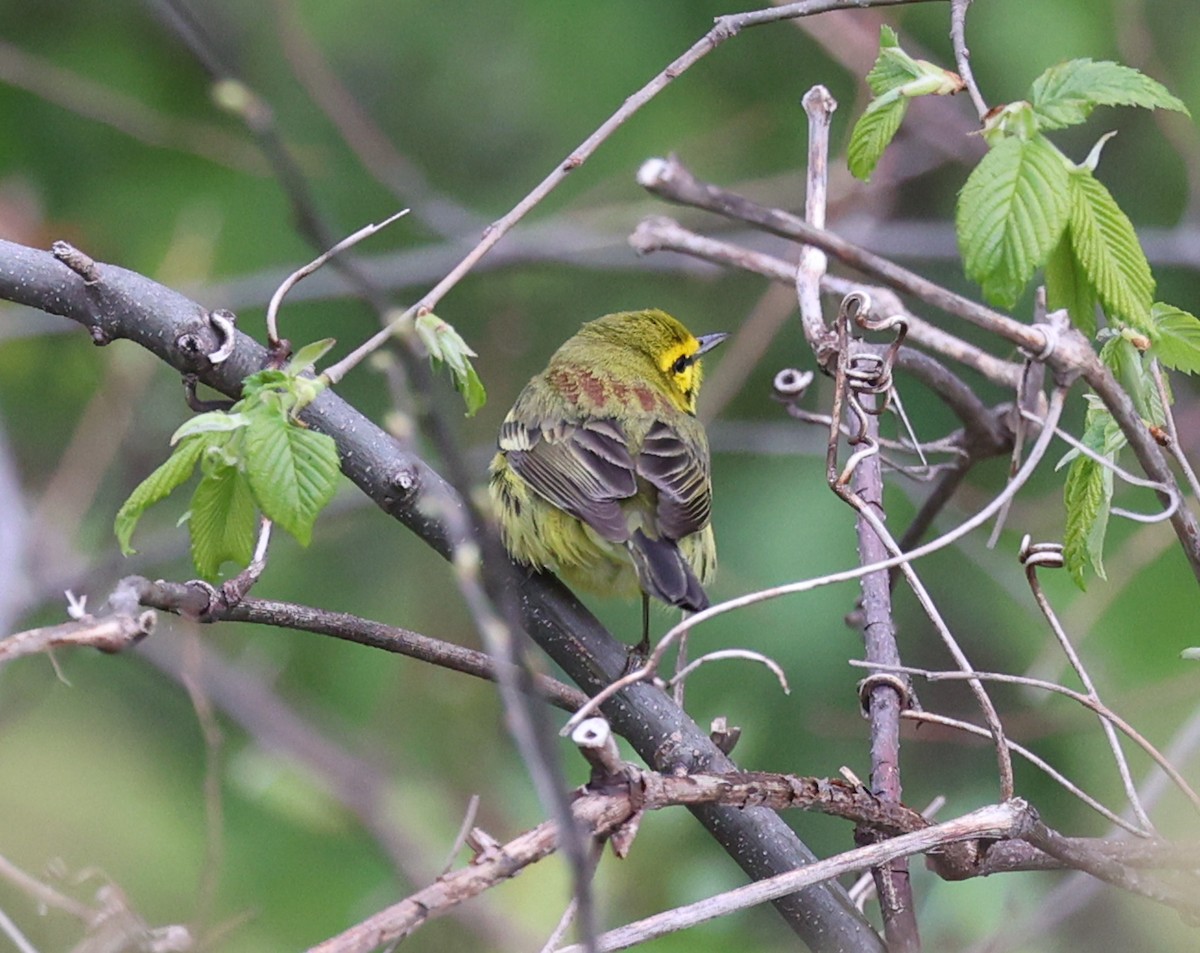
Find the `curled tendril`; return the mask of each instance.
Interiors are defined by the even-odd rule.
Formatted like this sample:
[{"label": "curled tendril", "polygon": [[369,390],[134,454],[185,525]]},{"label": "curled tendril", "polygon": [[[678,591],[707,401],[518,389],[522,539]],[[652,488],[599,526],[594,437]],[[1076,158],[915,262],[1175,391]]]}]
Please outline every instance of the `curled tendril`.
[{"label": "curled tendril", "polygon": [[812,371],[802,371],[792,368],[784,368],[777,373],[773,381],[773,390],[776,396],[787,401],[792,402],[799,400],[805,393],[813,381],[815,376]]},{"label": "curled tendril", "polygon": [[[907,324],[901,313],[879,318],[872,315],[872,298],[864,291],[854,291],[844,297],[840,306],[835,325],[843,358],[839,365],[839,373],[844,384],[847,402],[854,419],[855,431],[847,438],[850,445],[858,448],[846,462],[838,478],[839,485],[844,485],[862,460],[879,452],[879,442],[867,436],[867,415],[877,416],[887,411],[898,398],[894,389],[893,368],[900,348],[907,334]],[[882,353],[875,347],[865,345],[851,334],[851,324],[868,331],[895,331],[895,337]],[[881,395],[882,399],[873,406],[864,405],[860,398],[864,394]],[[918,443],[909,427],[914,446]]]},{"label": "curled tendril", "polygon": [[1057,543],[1045,543],[1031,544],[1031,535],[1027,534],[1023,537],[1018,554],[1018,559],[1023,566],[1029,567],[1062,568],[1065,564],[1062,545]]}]

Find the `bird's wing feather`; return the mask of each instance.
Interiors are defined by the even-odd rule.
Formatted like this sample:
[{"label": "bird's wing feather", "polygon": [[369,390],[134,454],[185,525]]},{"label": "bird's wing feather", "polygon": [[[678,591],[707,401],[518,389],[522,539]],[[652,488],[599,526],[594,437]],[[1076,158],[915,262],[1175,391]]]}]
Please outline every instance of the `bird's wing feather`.
[{"label": "bird's wing feather", "polygon": [[656,421],[648,432],[636,462],[637,473],[658,489],[656,524],[662,536],[677,540],[699,531],[710,521],[711,493],[709,479],[709,463],[707,453],[685,440],[674,427],[662,421]]},{"label": "bird's wing feather", "polygon": [[605,538],[615,542],[629,540],[630,530],[619,502],[634,496],[638,489],[634,462],[627,448],[625,434],[616,420],[604,419],[542,426],[525,424],[510,418],[501,427],[500,446],[510,466],[539,494],[556,506],[591,526]]}]

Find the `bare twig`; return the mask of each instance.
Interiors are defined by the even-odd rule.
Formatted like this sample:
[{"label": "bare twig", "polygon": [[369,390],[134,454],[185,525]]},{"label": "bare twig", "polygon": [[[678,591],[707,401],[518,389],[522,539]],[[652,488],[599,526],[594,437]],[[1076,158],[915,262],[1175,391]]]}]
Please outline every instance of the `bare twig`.
[{"label": "bare twig", "polygon": [[19,632],[0,640],[0,664],[25,656],[49,651],[56,648],[70,646],[83,646],[95,648],[107,653],[119,652],[135,644],[152,631],[156,621],[156,614],[150,610],[135,615],[119,612],[97,618],[87,615],[71,622]]},{"label": "bare twig", "polygon": [[[621,106],[549,173],[541,182],[502,217],[490,225],[477,245],[428,292],[396,319],[409,320],[435,309],[442,299],[493,246],[576,169],[583,165],[615,131],[675,79],[724,42],[747,28],[781,20],[807,16],[843,8],[904,4],[913,0],[801,0],[786,5],[718,17],[713,28],[642,87],[625,99]],[[336,381],[386,341],[391,333],[386,327],[329,370],[331,380]]]},{"label": "bare twig", "polygon": [[[1040,583],[1037,574],[1038,567],[1063,568],[1062,545],[1042,545],[1031,547],[1030,537],[1025,535],[1017,557],[1025,567],[1027,580],[1035,600],[1066,657],[1082,683],[1090,699],[1099,707],[1104,707],[1088,671],[1069,639]],[[1100,723],[1109,745],[1131,808],[1145,832],[1153,832],[1154,827],[1139,798],[1130,770],[1115,729],[1110,720],[1101,714]]]},{"label": "bare twig", "polygon": [[973,0],[951,0],[951,36],[958,73],[963,81],[981,122],[989,110],[976,83],[970,64],[970,56],[965,37],[965,23],[967,11]]},{"label": "bare twig", "polygon": [[973,671],[969,672],[937,672],[905,666],[897,666],[894,671],[922,676],[931,681],[972,679],[1020,685],[1059,694],[1069,698],[1108,721],[1140,747],[1170,779],[1199,813],[1200,811],[1200,796],[1180,773],[1162,753],[1127,721],[1090,694],[1082,693],[1053,682],[1022,676],[996,672]]},{"label": "bare twig", "polygon": [[1200,481],[1181,445],[1172,405],[1165,378],[1158,360],[1153,358],[1150,362],[1150,369],[1164,414],[1164,427],[1167,438],[1166,446],[1185,476],[1194,498],[1200,500]]},{"label": "bare twig", "polygon": [[[877,530],[884,518],[882,469],[877,451],[878,413],[874,392],[891,390],[891,362],[905,333],[902,324],[894,346],[868,379],[854,373],[850,324],[870,322],[871,300],[860,293],[844,298],[836,320],[837,361],[834,394],[842,394],[858,418],[859,430],[850,443],[868,448],[853,471],[853,487],[835,474],[839,428],[831,427],[827,474],[831,489],[857,511],[856,530],[860,560],[868,564],[879,562],[889,554],[888,537]],[[903,794],[900,776],[900,712],[908,702],[906,686],[897,687],[893,681],[880,679],[863,690],[862,698],[870,723],[871,786],[884,800],[899,803]],[[873,870],[890,951],[918,951],[920,943],[907,860],[898,857],[886,867]],[[901,661],[892,617],[891,588],[886,569],[860,577],[864,645],[867,659],[889,665]],[[831,416],[838,423],[841,416],[836,404]]]},{"label": "bare twig", "polygon": [[716,661],[732,659],[745,659],[758,662],[767,667],[776,677],[784,693],[790,695],[790,688],[785,673],[778,663],[762,653],[743,649],[726,649],[708,653],[692,661],[674,674],[668,683],[668,687],[684,680],[702,665]]},{"label": "bare twig", "polygon": [[[898,857],[912,856],[951,842],[989,836],[1010,836],[1019,831],[1024,822],[1026,805],[1017,799],[1004,804],[986,807],[951,821],[822,860],[787,874],[732,890],[718,896],[638,921],[601,935],[597,940],[601,951],[620,950],[662,935],[696,925],[760,903],[805,884],[815,883],[850,872],[883,865]],[[578,947],[567,947],[558,953],[582,953]]]},{"label": "bare twig", "polygon": [[[224,621],[246,622],[323,634],[407,656],[455,671],[492,681],[496,679],[495,664],[489,655],[453,643],[429,637],[401,627],[389,626],[357,616],[292,603],[257,599],[244,599],[233,604],[225,604],[211,587],[197,583],[173,583],[160,580],[154,582],[131,576],[128,582],[137,588],[141,604],[209,622]],[[586,701],[584,694],[548,676],[538,675],[534,679],[534,693],[566,711],[573,711]]]},{"label": "bare twig", "polygon": [[289,275],[276,290],[267,306],[266,319],[269,346],[273,348],[279,345],[277,317],[283,299],[294,285],[317,270],[340,253],[352,247],[364,239],[386,228],[402,217],[408,214],[409,209],[403,209],[380,222],[369,224],[342,239],[309,263]]},{"label": "bare twig", "polygon": [[[718,264],[740,268],[791,286],[795,285],[796,267],[776,257],[698,234],[683,227],[668,217],[656,216],[642,220],[628,240],[642,254],[662,250],[675,251]],[[851,281],[834,275],[821,275],[822,292],[840,298],[855,291],[863,291],[875,298],[888,313],[905,315],[911,340],[972,368],[997,383],[1015,389],[1019,383],[1021,370],[1020,365],[997,358],[911,313],[890,289]]]},{"label": "bare twig", "polygon": [[[1033,751],[1009,739],[1008,746],[1011,751],[1035,766],[1050,778],[1090,808],[1113,823],[1134,834],[1142,836],[1143,832],[1138,826],[1129,822],[1084,791],[1064,774],[1056,769]],[[986,739],[991,739],[991,732],[988,728],[955,718],[928,711],[906,710],[901,714],[904,720],[922,724],[933,724],[951,728]],[[851,664],[862,664],[851,659]]]}]

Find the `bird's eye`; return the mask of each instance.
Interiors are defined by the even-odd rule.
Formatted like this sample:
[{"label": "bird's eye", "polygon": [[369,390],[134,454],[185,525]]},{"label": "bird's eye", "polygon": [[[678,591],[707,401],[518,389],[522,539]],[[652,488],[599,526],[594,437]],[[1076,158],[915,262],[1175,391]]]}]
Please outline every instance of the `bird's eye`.
[{"label": "bird's eye", "polygon": [[681,374],[692,364],[692,358],[686,355],[681,355],[674,363],[672,366],[672,372],[675,374]]}]

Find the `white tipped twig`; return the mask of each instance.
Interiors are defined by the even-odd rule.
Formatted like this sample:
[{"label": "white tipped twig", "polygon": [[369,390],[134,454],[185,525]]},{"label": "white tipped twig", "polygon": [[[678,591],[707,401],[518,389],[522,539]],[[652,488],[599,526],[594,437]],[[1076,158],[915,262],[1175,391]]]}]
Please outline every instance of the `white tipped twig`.
[{"label": "white tipped twig", "polygon": [[276,290],[270,300],[266,314],[266,323],[269,347],[274,348],[278,346],[280,339],[278,335],[278,312],[284,298],[290,289],[300,281],[320,268],[336,255],[358,243],[362,240],[389,226],[400,218],[408,214],[409,209],[404,209],[378,223],[369,224],[343,239],[319,256],[287,277]]}]

